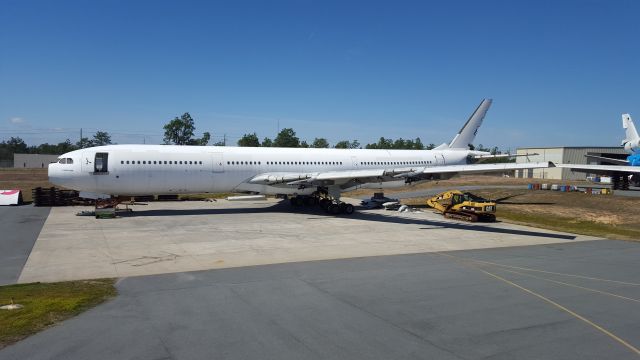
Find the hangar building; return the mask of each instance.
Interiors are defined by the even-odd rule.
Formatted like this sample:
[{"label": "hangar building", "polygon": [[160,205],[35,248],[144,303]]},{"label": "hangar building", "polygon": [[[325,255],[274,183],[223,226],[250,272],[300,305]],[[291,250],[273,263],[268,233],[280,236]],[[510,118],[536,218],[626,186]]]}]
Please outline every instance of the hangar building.
[{"label": "hangar building", "polygon": [[[589,164],[616,165],[597,159],[589,158],[585,155],[590,155],[622,159],[626,159],[628,155],[622,147],[543,147],[539,148],[518,148],[516,154],[521,155],[537,153],[539,155],[520,156],[516,158],[516,163],[537,162],[541,162],[550,161],[554,163],[577,164]],[[534,169],[516,170],[515,176],[519,178],[534,178],[545,179],[568,180],[585,180],[589,174],[573,172],[569,169],[553,168],[547,168],[545,169]]]}]

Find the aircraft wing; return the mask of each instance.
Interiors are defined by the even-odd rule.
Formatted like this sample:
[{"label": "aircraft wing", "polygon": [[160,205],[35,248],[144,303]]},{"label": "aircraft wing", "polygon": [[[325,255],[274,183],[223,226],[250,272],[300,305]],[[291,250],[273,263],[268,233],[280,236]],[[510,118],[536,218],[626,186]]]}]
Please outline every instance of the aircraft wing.
[{"label": "aircraft wing", "polygon": [[343,188],[369,183],[378,183],[392,181],[415,181],[448,178],[458,174],[483,173],[489,173],[502,172],[521,169],[547,168],[555,166],[550,162],[540,162],[536,163],[512,163],[457,165],[425,167],[412,167],[388,169],[368,169],[336,171],[301,173],[287,172],[262,173],[248,180],[249,184],[295,186],[308,186],[339,185]]},{"label": "aircraft wing", "polygon": [[640,167],[636,166],[609,165],[597,165],[575,164],[557,164],[556,166],[560,168],[568,168],[573,171],[578,172],[597,174],[602,174],[604,175],[614,173],[640,174]]},{"label": "aircraft wing", "polygon": [[612,163],[616,165],[629,165],[628,161],[624,159],[618,159],[600,156],[586,154],[585,157],[598,160],[605,161]]},{"label": "aircraft wing", "polygon": [[551,162],[535,162],[533,163],[508,163],[486,164],[455,165],[428,167],[423,170],[423,174],[468,174],[477,173],[475,174],[487,173],[504,172],[514,170],[530,169],[555,167],[555,165]]}]

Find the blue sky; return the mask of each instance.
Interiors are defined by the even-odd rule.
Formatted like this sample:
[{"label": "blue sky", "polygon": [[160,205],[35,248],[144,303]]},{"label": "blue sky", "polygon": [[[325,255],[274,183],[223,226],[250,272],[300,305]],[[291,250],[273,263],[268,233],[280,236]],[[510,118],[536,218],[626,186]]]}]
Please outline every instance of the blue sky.
[{"label": "blue sky", "polygon": [[628,111],[640,121],[640,2],[634,1],[299,1],[53,1],[3,0],[0,5],[0,140],[19,135],[29,144],[78,139],[81,126],[88,135],[99,129],[109,131],[117,143],[160,143],[165,122],[188,111],[195,118],[197,132],[210,131],[216,141],[225,133],[232,144],[244,133],[252,132],[273,138],[279,128],[292,127],[302,139],[327,138],[333,143],[345,139],[373,142],[380,137],[421,138],[424,143],[448,142],[483,97],[495,99],[475,142],[507,149],[519,146],[594,145],[618,145],[623,135],[620,114]]}]

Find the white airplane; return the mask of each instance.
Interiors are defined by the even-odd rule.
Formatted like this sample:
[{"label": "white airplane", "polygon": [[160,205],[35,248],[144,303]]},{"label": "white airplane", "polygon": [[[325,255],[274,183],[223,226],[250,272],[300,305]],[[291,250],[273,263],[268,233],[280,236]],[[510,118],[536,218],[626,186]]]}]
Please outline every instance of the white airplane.
[{"label": "white airplane", "polygon": [[474,158],[488,156],[487,152],[468,150],[491,104],[491,99],[484,99],[449,145],[444,143],[433,150],[398,150],[237,147],[157,145],[110,145],[76,150],[60,156],[58,162],[49,165],[49,181],[56,185],[102,196],[107,195],[113,198],[146,195],[231,192],[289,196],[294,205],[320,202],[330,213],[353,213],[353,206],[340,201],[340,193],[360,188],[387,188],[405,186],[413,183],[450,178],[457,174],[505,172],[517,169],[545,168],[555,166],[549,162],[535,163],[469,164]]},{"label": "white airplane", "polygon": [[557,164],[558,167],[567,168],[577,172],[605,175],[611,176],[614,189],[628,189],[631,175],[634,182],[640,183],[640,153],[640,137],[636,129],[630,114],[622,114],[622,124],[625,131],[625,138],[620,145],[630,154],[626,160],[592,155],[586,155],[586,157],[608,162],[615,165],[577,164]]}]

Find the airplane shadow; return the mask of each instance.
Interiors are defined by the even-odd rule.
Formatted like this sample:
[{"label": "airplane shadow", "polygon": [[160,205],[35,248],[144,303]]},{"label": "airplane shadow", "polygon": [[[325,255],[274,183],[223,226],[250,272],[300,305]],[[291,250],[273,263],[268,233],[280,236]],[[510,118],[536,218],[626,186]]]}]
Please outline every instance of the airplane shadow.
[{"label": "airplane shadow", "polygon": [[[443,228],[513,235],[541,237],[568,240],[574,240],[576,236],[541,231],[510,229],[503,228],[477,223],[461,223],[433,220],[401,217],[389,214],[373,212],[363,212],[358,210],[367,210],[362,207],[356,207],[356,212],[351,215],[338,215],[346,218],[361,221],[380,222],[398,224],[405,224],[422,225],[421,229],[428,230],[436,228]],[[313,219],[332,218],[336,216],[328,214],[318,207],[297,207],[293,208],[285,200],[270,206],[260,207],[193,209],[140,210],[118,213],[122,217],[174,216],[210,215],[243,214],[274,213],[280,212],[313,215]]]}]

